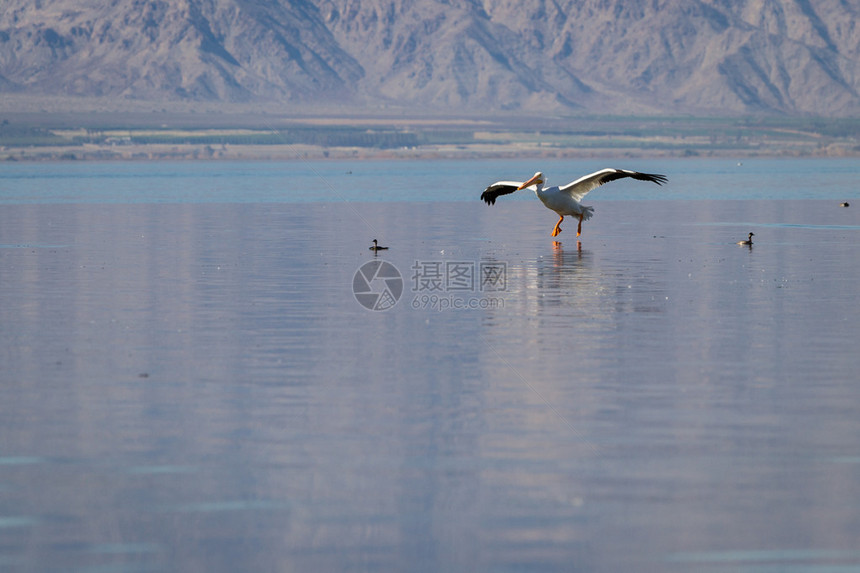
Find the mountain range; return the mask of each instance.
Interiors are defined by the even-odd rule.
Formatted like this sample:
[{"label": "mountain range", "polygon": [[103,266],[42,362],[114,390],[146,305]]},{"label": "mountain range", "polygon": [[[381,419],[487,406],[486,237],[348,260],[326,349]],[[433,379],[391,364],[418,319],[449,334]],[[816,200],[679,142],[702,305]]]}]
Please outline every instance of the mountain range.
[{"label": "mountain range", "polygon": [[344,110],[400,108],[430,112],[560,112],[608,114],[766,114],[848,116],[860,113],[860,0],[5,0],[0,19],[0,94],[159,101],[264,102],[300,105],[332,104]]}]

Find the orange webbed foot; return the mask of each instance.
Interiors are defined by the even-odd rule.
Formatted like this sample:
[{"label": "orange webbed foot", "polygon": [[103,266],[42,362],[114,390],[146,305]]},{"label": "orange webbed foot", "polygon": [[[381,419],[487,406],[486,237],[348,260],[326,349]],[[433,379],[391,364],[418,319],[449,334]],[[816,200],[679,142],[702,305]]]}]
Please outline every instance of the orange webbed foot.
[{"label": "orange webbed foot", "polygon": [[554,237],[558,235],[562,230],[559,225],[563,222],[564,217],[560,215],[560,218],[556,224],[553,230],[552,235]]}]

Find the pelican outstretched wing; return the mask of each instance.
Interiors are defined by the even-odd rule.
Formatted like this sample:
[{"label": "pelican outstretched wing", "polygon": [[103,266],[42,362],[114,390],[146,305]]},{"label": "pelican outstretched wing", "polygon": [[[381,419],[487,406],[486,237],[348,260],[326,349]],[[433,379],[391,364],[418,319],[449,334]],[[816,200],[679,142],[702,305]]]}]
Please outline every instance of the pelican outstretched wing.
[{"label": "pelican outstretched wing", "polygon": [[488,186],[481,195],[481,199],[489,205],[494,204],[497,198],[500,196],[512,193],[518,190],[522,182],[508,181],[499,181]]},{"label": "pelican outstretched wing", "polygon": [[666,176],[658,174],[652,174],[620,169],[607,168],[585,176],[560,188],[560,190],[568,194],[577,201],[581,201],[589,192],[606,183],[624,178],[631,178],[644,181],[650,181],[660,185],[665,184],[668,180]]}]

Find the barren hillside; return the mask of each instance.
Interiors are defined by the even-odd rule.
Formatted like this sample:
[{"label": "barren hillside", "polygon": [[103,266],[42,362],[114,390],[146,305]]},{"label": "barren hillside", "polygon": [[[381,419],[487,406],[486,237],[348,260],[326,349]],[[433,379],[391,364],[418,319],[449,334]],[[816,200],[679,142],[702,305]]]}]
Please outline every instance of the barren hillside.
[{"label": "barren hillside", "polygon": [[860,3],[856,0],[576,0],[273,0],[5,0],[0,19],[0,93],[190,101],[332,103],[354,110],[388,105],[439,111],[572,110],[599,113],[776,113],[842,116],[860,112]]}]

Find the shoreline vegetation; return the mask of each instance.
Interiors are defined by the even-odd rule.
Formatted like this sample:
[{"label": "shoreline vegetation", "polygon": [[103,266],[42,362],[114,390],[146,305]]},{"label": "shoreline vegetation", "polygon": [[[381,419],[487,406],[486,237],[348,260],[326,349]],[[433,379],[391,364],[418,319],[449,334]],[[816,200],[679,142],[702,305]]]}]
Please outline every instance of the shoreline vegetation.
[{"label": "shoreline vegetation", "polygon": [[530,115],[463,116],[421,115],[404,110],[383,109],[352,115],[341,110],[290,110],[233,104],[146,104],[138,102],[100,106],[91,100],[34,101],[24,105],[16,98],[17,105],[0,105],[0,161],[117,160],[259,160],[354,159],[393,159],[553,157],[860,157],[860,118],[780,117],[773,116],[745,117]]}]

